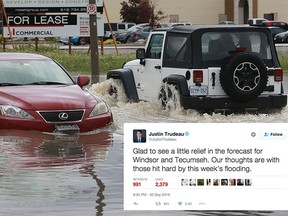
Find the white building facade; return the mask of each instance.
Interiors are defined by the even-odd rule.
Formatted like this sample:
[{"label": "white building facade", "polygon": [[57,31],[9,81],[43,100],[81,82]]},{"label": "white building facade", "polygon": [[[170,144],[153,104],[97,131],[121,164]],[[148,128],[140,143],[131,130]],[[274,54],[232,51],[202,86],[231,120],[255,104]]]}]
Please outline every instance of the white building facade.
[{"label": "white building facade", "polygon": [[[162,10],[167,17],[163,22],[176,22],[187,21],[193,24],[216,24],[220,21],[227,20],[233,21],[237,24],[241,24],[246,23],[247,19],[250,18],[262,17],[272,20],[277,20],[288,21],[288,15],[287,11],[288,7],[288,0],[200,0],[202,1],[196,0],[151,0],[157,3],[157,10]],[[104,0],[108,13],[109,18],[111,22],[121,22],[120,15],[121,4],[119,4],[125,0]]]}]

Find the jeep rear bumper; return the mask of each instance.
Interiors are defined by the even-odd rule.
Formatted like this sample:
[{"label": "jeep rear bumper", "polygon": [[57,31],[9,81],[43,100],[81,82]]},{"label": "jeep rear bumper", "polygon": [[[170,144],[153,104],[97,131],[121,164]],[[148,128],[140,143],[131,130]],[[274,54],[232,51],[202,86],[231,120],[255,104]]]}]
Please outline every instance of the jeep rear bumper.
[{"label": "jeep rear bumper", "polygon": [[181,104],[184,109],[195,109],[207,111],[212,111],[216,109],[229,109],[233,110],[244,109],[251,109],[249,108],[257,109],[278,108],[285,107],[287,104],[287,95],[260,96],[256,98],[246,102],[240,102],[234,101],[227,97],[215,98],[207,97],[203,97],[183,96],[181,94],[180,98]]}]

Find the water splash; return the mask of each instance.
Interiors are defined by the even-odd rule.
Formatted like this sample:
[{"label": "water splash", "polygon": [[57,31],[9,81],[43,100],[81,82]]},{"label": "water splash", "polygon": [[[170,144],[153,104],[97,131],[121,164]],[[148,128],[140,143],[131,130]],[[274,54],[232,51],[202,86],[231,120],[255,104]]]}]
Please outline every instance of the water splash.
[{"label": "water splash", "polygon": [[[240,113],[232,113],[228,115],[224,115],[221,113],[202,113],[192,109],[185,110],[179,104],[177,96],[178,92],[175,88],[171,88],[172,95],[165,108],[162,107],[161,101],[155,102],[146,102],[142,101],[137,103],[128,102],[122,83],[116,82],[113,80],[107,80],[107,81],[93,85],[89,90],[105,100],[110,106],[114,116],[114,122],[117,126],[117,133],[123,134],[123,123],[137,123],[141,122],[152,123],[171,123],[176,122],[187,123],[224,123],[222,122],[231,123],[239,123],[244,122],[250,123],[254,122],[263,123],[280,123],[288,121],[288,108],[286,107],[281,110],[276,110],[265,113],[248,112]],[[112,85],[116,85],[118,95],[117,100],[111,95],[107,94]],[[175,102],[176,106],[171,106],[171,102]]]}]

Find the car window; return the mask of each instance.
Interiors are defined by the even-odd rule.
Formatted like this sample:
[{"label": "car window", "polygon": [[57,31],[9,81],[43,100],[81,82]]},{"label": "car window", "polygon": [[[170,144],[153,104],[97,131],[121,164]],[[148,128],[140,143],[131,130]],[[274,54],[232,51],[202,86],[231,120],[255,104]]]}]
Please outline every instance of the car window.
[{"label": "car window", "polygon": [[271,30],[271,32],[273,37],[277,34],[284,32],[285,30],[279,27],[274,27],[270,28]]},{"label": "car window", "polygon": [[245,33],[241,32],[208,32],[203,34],[201,39],[202,53],[202,57],[203,61],[220,60],[224,59],[234,53],[238,51],[244,51],[257,53],[264,59],[271,59],[272,57],[268,39],[265,33],[259,32],[249,32]]},{"label": "car window", "polygon": [[265,20],[256,20],[256,24],[261,25],[259,24],[263,24],[261,23]]},{"label": "car window", "polygon": [[170,34],[172,35],[167,36],[165,46],[164,66],[168,67],[172,67],[187,68],[191,67],[191,60],[192,62],[191,54],[192,50],[191,45],[191,38],[186,34],[174,34],[176,35]]},{"label": "car window", "polygon": [[125,24],[118,24],[118,30],[125,30]]},{"label": "car window", "polygon": [[108,23],[104,23],[104,31],[109,31],[109,27]]},{"label": "car window", "polygon": [[135,25],[135,26],[132,27],[127,30],[129,32],[135,32],[139,30],[140,29],[142,28],[140,27]]},{"label": "car window", "polygon": [[112,31],[117,31],[117,23],[111,23],[110,26],[111,24]]},{"label": "car window", "polygon": [[51,60],[8,60],[6,61],[0,61],[0,82],[3,83],[24,84],[23,85],[36,82],[57,82],[67,84],[74,84],[70,77],[66,74],[60,66]]},{"label": "car window", "polygon": [[146,58],[155,59],[160,59],[161,57],[162,50],[163,44],[164,35],[162,34],[153,34],[151,38],[148,46],[146,54]]},{"label": "car window", "polygon": [[[110,23],[112,30],[113,31],[117,31],[117,23]],[[109,24],[108,23],[104,23],[104,31],[110,31]]]},{"label": "car window", "polygon": [[144,29],[143,27],[143,32],[150,32],[151,31],[151,27],[145,27]]}]

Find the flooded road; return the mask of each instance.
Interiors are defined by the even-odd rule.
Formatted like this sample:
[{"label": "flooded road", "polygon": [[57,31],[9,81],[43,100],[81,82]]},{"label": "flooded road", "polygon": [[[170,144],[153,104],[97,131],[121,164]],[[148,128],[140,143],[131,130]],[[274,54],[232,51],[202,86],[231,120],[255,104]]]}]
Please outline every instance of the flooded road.
[{"label": "flooded road", "polygon": [[[100,96],[110,104],[114,117],[114,125],[107,129],[100,130],[90,134],[72,135],[59,135],[36,132],[6,131],[0,131],[0,215],[43,216],[63,216],[118,215],[161,215],[222,216],[287,216],[288,212],[215,212],[207,211],[203,212],[183,211],[162,212],[123,211],[123,124],[127,122],[200,122],[204,123],[231,122],[288,122],[288,108],[271,113],[222,115],[218,114],[209,115],[190,110],[186,111],[179,108],[171,112],[162,109],[159,104],[143,102],[137,103],[126,103],[125,98],[116,101],[106,93],[109,86],[108,81],[91,87],[91,91]],[[287,85],[284,92],[288,92]],[[288,82],[286,76],[284,82]]]}]

